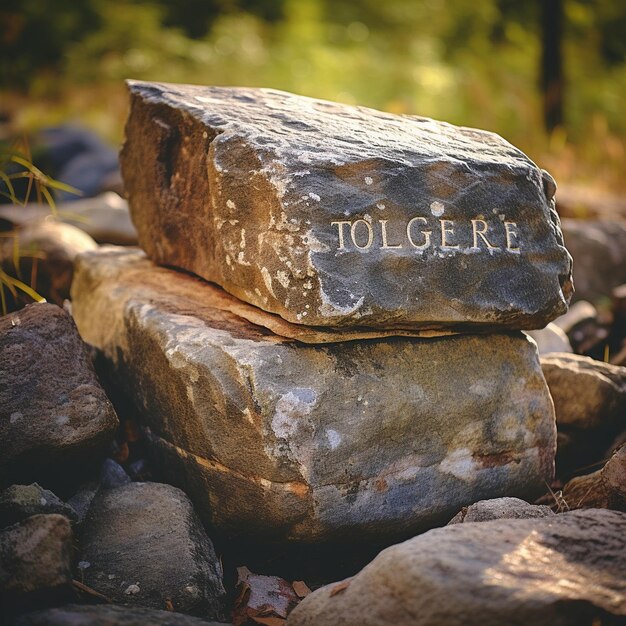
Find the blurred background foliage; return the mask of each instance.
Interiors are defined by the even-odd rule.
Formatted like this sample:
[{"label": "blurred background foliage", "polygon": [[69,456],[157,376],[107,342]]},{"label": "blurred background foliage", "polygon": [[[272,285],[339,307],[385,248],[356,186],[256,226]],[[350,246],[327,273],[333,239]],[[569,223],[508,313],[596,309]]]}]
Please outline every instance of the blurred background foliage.
[{"label": "blurred background foliage", "polygon": [[[223,85],[265,86],[402,113],[417,114],[496,131],[521,148],[561,181],[625,190],[626,1],[620,0],[480,0],[219,0],[21,0],[17,2],[0,1],[2,114],[20,128],[31,130],[71,120],[92,128],[113,144],[121,142],[126,109],[125,78]],[[546,125],[542,101],[542,53],[553,44],[562,51],[562,120]],[[544,27],[546,2],[557,7],[561,19]]]}]

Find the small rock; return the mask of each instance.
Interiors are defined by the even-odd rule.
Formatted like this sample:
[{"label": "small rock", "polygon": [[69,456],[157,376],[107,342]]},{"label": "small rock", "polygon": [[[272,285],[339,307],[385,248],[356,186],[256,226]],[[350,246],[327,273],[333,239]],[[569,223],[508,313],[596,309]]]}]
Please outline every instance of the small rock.
[{"label": "small rock", "polygon": [[596,319],[598,312],[595,306],[589,302],[584,300],[579,300],[571,305],[568,312],[554,320],[551,324],[559,327],[564,333],[569,334],[574,327],[583,322]]},{"label": "small rock", "polygon": [[612,365],[583,356],[571,354],[551,354],[541,358],[541,366],[554,402],[557,424],[586,430],[596,428],[608,429],[626,427],[626,368]]},{"label": "small rock", "polygon": [[570,509],[591,508],[606,508],[626,512],[626,445],[623,445],[612,455],[603,468],[591,474],[574,478],[567,483],[563,489],[563,497]]},{"label": "small rock", "polygon": [[[59,215],[58,219],[64,223],[72,225],[82,230],[99,243],[108,243],[122,245],[133,245],[137,243],[137,234],[131,220],[127,202],[115,192],[109,191],[94,197],[59,203],[57,205]],[[50,216],[50,208],[46,205],[30,203],[24,206],[0,205],[0,218],[11,223],[16,227]]]},{"label": "small rock", "polygon": [[554,323],[549,323],[546,327],[540,330],[527,331],[526,334],[530,336],[537,344],[539,354],[541,355],[558,352],[559,353],[571,353],[573,350],[566,333]]},{"label": "small rock", "polygon": [[112,405],[98,381],[84,345],[70,316],[54,304],[32,304],[20,311],[0,318],[0,483],[8,484],[33,480],[47,486],[61,474],[74,478],[78,466],[90,463],[107,449],[119,422]]},{"label": "small rock", "polygon": [[[65,299],[69,298],[73,272],[74,260],[79,253],[96,249],[98,244],[87,234],[75,226],[56,221],[52,217],[27,224],[16,232],[20,256],[19,268],[22,276],[30,276],[35,262],[37,267],[35,289],[48,300],[62,306]],[[14,274],[13,257],[14,238],[5,238],[0,247],[0,259],[5,270]]]},{"label": "small rock", "polygon": [[15,621],[14,626],[225,626],[224,624],[174,612],[144,608],[112,605],[70,605],[29,613],[21,616]]},{"label": "small rock", "polygon": [[508,497],[480,501],[462,509],[447,525],[462,523],[477,522],[482,522],[500,519],[519,519],[540,518],[554,515],[553,511],[547,506],[543,505],[532,505],[521,499]]},{"label": "small rock", "polygon": [[29,485],[13,485],[0,493],[0,527],[9,526],[37,514],[62,514],[73,522],[77,521],[78,517],[72,507],[61,500],[52,492],[41,487],[36,483]]},{"label": "small rock", "polygon": [[100,487],[100,482],[92,481],[81,485],[71,498],[68,499],[68,503],[76,513],[77,517],[77,524],[80,525],[84,521],[92,502]]},{"label": "small rock", "polygon": [[612,365],[583,356],[571,354],[550,354],[541,358],[541,365],[554,402],[559,439],[557,450],[557,476],[566,481],[574,473],[605,458],[606,451],[626,425],[626,368]]},{"label": "small rock", "polygon": [[131,479],[126,472],[123,467],[112,459],[106,458],[102,465],[100,475],[100,486],[104,489],[109,489],[125,485],[131,482]]},{"label": "small rock", "polygon": [[71,586],[72,532],[69,520],[63,515],[51,514],[49,515],[34,515],[12,526],[0,531],[0,622],[5,610],[7,616],[17,610],[66,601]]},{"label": "small rock", "polygon": [[81,559],[90,563],[90,567],[84,570],[84,583],[117,603],[154,608],[166,608],[170,602],[174,610],[220,620],[225,592],[222,583],[222,570],[211,543],[199,521],[187,496],[177,488],[159,483],[131,483],[121,487],[101,491],[95,499],[83,527]]},{"label": "small rock", "polygon": [[113,173],[119,170],[117,154],[116,150],[102,141],[93,131],[69,124],[42,129],[35,138],[36,146],[55,177],[80,191],[80,195],[63,190],[56,193],[59,200],[75,200],[81,195],[88,197],[96,195],[105,187],[105,183]]},{"label": "small rock", "polygon": [[419,626],[423,625],[476,626],[509,624],[543,626],[602,623],[617,623],[626,617],[626,514],[608,510],[588,510],[570,512],[539,519],[503,519],[474,524],[457,524],[433,530],[385,550],[353,578],[318,589],[308,596],[293,610],[287,621],[287,626],[314,626],[337,624],[344,626]]}]

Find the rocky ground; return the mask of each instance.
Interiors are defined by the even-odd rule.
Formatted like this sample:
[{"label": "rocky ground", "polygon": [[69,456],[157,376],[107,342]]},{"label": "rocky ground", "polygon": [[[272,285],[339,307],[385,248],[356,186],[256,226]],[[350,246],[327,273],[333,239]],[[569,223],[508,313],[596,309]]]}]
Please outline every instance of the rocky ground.
[{"label": "rocky ground", "polygon": [[[99,243],[134,243],[123,199],[108,194],[84,202],[83,209],[99,219],[98,242],[74,224],[40,219],[35,206],[30,219],[22,223],[3,207],[0,216],[40,251],[38,287],[51,303],[27,305],[13,301],[14,310],[0,320],[0,621],[21,626],[260,624],[268,625],[535,624],[617,624],[626,621],[626,236],[626,224],[618,220],[563,220],[564,238],[573,255],[577,300],[568,313],[541,331],[531,333],[538,345],[542,371],[535,371],[527,342],[505,334],[488,338],[454,338],[454,375],[439,370],[427,348],[399,359],[381,341],[346,358],[330,349],[303,348],[296,365],[288,348],[248,321],[232,322],[232,313],[203,311],[213,326],[198,339],[179,317],[201,306],[181,287],[171,292],[165,270],[145,273],[138,250],[100,247]],[[265,449],[257,431],[227,422],[219,401],[265,403],[271,387],[287,384],[280,401],[306,413],[308,398],[297,391],[319,385],[318,393],[351,395],[342,377],[349,368],[366,370],[374,361],[398,372],[398,388],[426,363],[443,392],[441,402],[451,426],[438,422],[413,424],[401,418],[420,409],[399,395],[378,408],[385,429],[366,416],[352,427],[349,453],[376,465],[376,437],[393,439],[398,468],[404,467],[404,436],[426,439],[428,429],[444,430],[449,453],[446,467],[465,462],[457,442],[471,440],[473,457],[492,446],[482,458],[480,489],[460,491],[449,473],[434,465],[432,480],[418,486],[430,498],[412,512],[414,494],[395,487],[405,476],[342,486],[341,496],[353,503],[366,493],[399,493],[401,518],[363,524],[356,518],[339,519],[336,529],[324,516],[324,505],[314,510],[299,495],[302,489],[330,507],[337,497],[331,479],[342,471],[342,459],[332,455],[334,438],[346,434],[327,430],[328,466],[308,468],[306,485],[289,478],[293,449]],[[507,374],[518,382],[488,398],[528,430],[506,440],[492,426],[470,436],[461,419],[479,409],[468,402],[459,409],[466,372],[496,383],[501,373],[487,360],[471,364],[488,340],[496,364],[502,352],[515,357]],[[69,298],[76,256],[82,253],[77,279],[98,302],[92,313]],[[93,259],[106,253],[135,269],[131,283],[115,280],[115,262],[99,268]],[[540,394],[541,375],[547,381],[556,414],[556,474],[551,478],[555,447],[550,399]],[[232,359],[245,357],[250,390],[230,371]],[[357,382],[374,397],[380,383],[375,368]],[[123,334],[117,326],[116,308],[123,302],[132,322]],[[336,368],[329,380],[296,384],[331,368]],[[207,434],[202,414],[213,410],[216,429]],[[228,429],[238,432],[235,444],[219,438]],[[502,497],[481,498],[496,483]],[[506,454],[515,456],[503,470],[497,462]],[[156,372],[149,382],[136,373],[141,369]],[[254,530],[275,524],[272,537]],[[177,362],[177,354],[194,354],[195,360]],[[211,454],[199,451],[203,440],[211,442]],[[307,535],[325,539],[316,543],[301,541]],[[3,264],[11,263],[11,253],[3,251]],[[277,364],[267,373],[263,359]],[[170,420],[151,419],[158,411]],[[244,450],[264,449],[257,457]]]}]

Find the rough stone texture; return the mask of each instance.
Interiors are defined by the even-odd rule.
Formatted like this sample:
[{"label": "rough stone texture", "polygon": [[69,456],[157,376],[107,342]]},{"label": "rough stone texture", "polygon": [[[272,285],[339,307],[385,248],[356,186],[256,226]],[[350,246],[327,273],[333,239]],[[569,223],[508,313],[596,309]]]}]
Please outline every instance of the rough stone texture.
[{"label": "rough stone texture", "polygon": [[[19,266],[22,276],[30,278],[35,257],[37,259],[36,290],[48,300],[60,305],[68,298],[73,274],[73,264],[77,254],[98,248],[96,242],[86,233],[74,226],[48,219],[30,223],[19,229],[16,233],[20,256]],[[14,237],[0,240],[0,258],[4,270],[14,275],[15,271],[13,261]]]},{"label": "rough stone texture", "polygon": [[174,612],[143,608],[112,605],[68,605],[61,607],[26,614],[17,619],[13,626],[224,626],[224,624]]},{"label": "rough stone texture", "polygon": [[121,159],[122,173],[140,244],[157,263],[184,268],[224,287],[231,294],[297,324],[334,327],[407,328],[539,328],[565,311],[572,291],[570,257],[565,249],[554,204],[555,182],[522,153],[495,134],[416,117],[395,115],[264,89],[205,87],[129,81],[131,107]]},{"label": "rough stone texture", "polygon": [[551,354],[541,357],[541,363],[555,406],[558,434],[556,466],[558,478],[567,480],[585,468],[598,463],[607,457],[617,445],[616,439],[626,426],[626,368],[612,365],[586,357],[573,354]]},{"label": "rough stone texture", "polygon": [[147,426],[154,456],[167,481],[181,486],[194,500],[204,520],[225,533],[309,542],[334,538],[347,541],[405,537],[417,529],[448,521],[463,506],[480,499],[510,495],[530,498],[543,492],[553,470],[555,429],[552,404],[539,367],[535,345],[520,333],[418,339],[396,338],[313,346],[283,339],[230,313],[209,307],[205,295],[212,287],[189,277],[166,280],[163,269],[144,266],[134,271],[132,250],[124,256],[111,250],[80,257],[73,289],[73,311],[83,337],[108,357],[119,385],[134,402],[139,419]]},{"label": "rough stone texture", "polygon": [[626,514],[602,510],[591,510],[566,513],[542,519],[499,520],[475,524],[459,524],[432,531],[385,550],[352,579],[324,587],[307,596],[288,618],[287,626],[318,626],[322,624],[337,626],[414,626],[440,624],[448,626],[494,626],[509,625],[558,626],[599,623],[618,624],[626,617]]},{"label": "rough stone texture", "polygon": [[60,308],[51,304],[33,304],[20,311],[0,318],[0,485],[35,480],[47,486],[52,474],[71,469],[104,450],[112,438],[118,422],[114,409],[98,381],[83,343],[70,316]]},{"label": "rough stone texture", "polygon": [[19,607],[38,604],[46,596],[66,593],[71,583],[72,533],[69,520],[65,516],[54,514],[49,515],[34,515],[12,526],[0,531],[0,619]]},{"label": "rough stone texture", "polygon": [[131,479],[122,466],[112,459],[106,458],[102,465],[100,473],[100,487],[104,489],[108,489],[122,486],[131,482]]},{"label": "rough stone texture", "polygon": [[575,298],[594,301],[610,295],[612,288],[626,282],[626,220],[591,220],[563,219],[562,223],[563,233],[567,247],[574,260],[574,277],[576,288]]},{"label": "rough stone texture", "polygon": [[570,509],[587,508],[607,508],[626,512],[626,445],[622,445],[611,457],[603,468],[591,474],[574,478],[566,484],[563,490],[563,497]]},{"label": "rough stone texture", "polygon": [[169,600],[175,611],[216,619],[221,617],[224,592],[221,566],[215,554],[212,543],[206,534],[186,495],[178,489],[169,485],[157,483],[133,483],[101,492],[94,499],[83,528],[81,560],[84,564],[84,582],[116,603],[153,608],[165,609]]},{"label": "rough stone texture", "polygon": [[537,343],[538,349],[540,355],[558,352],[560,353],[573,352],[569,339],[565,332],[554,323],[550,323],[543,329],[526,332]]},{"label": "rough stone texture", "polygon": [[[127,201],[115,192],[109,191],[92,198],[88,198],[62,203],[57,203],[58,219],[64,223],[72,225],[84,231],[99,243],[107,243],[123,245],[135,245],[137,241],[137,234],[130,217]],[[26,226],[50,215],[50,206],[30,203],[24,206],[0,205],[0,219],[10,223],[15,227]]]},{"label": "rough stone texture", "polygon": [[555,514],[548,506],[542,505],[532,505],[522,499],[507,497],[488,500],[484,500],[463,508],[449,523],[450,524],[490,521],[497,519],[517,519],[538,518],[547,517]]},{"label": "rough stone texture", "polygon": [[541,357],[541,365],[554,402],[557,424],[584,430],[595,428],[608,429],[618,429],[626,426],[626,368],[609,364],[580,355],[568,354],[551,354]]},{"label": "rough stone texture", "polygon": [[[598,312],[595,306],[589,302],[584,300],[579,300],[570,306],[568,312],[556,319],[551,325],[556,325],[564,332],[568,334],[578,325],[582,323],[595,320],[597,318]],[[562,350],[566,352],[569,350]]]},{"label": "rough stone texture", "polygon": [[30,485],[13,485],[0,493],[0,527],[12,525],[28,517],[38,514],[58,514],[63,515],[72,521],[77,521],[77,515],[70,505],[66,504],[53,493],[35,483]]}]

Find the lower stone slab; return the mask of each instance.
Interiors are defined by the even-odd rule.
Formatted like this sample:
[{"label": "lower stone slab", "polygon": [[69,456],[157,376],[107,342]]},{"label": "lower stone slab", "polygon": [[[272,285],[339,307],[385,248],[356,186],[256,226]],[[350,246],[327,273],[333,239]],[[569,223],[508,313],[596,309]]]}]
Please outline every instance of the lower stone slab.
[{"label": "lower stone slab", "polygon": [[207,306],[209,285],[185,274],[153,266],[140,251],[108,247],[79,257],[73,288],[73,313],[83,338],[103,351],[146,427],[165,478],[189,492],[205,522],[229,535],[309,542],[343,539],[396,538],[449,520],[464,506],[481,499],[508,496],[531,498],[545,491],[545,481],[552,477],[555,448],[554,409],[539,365],[535,345],[520,333],[422,338],[389,338],[309,346],[282,338],[229,312]]}]

